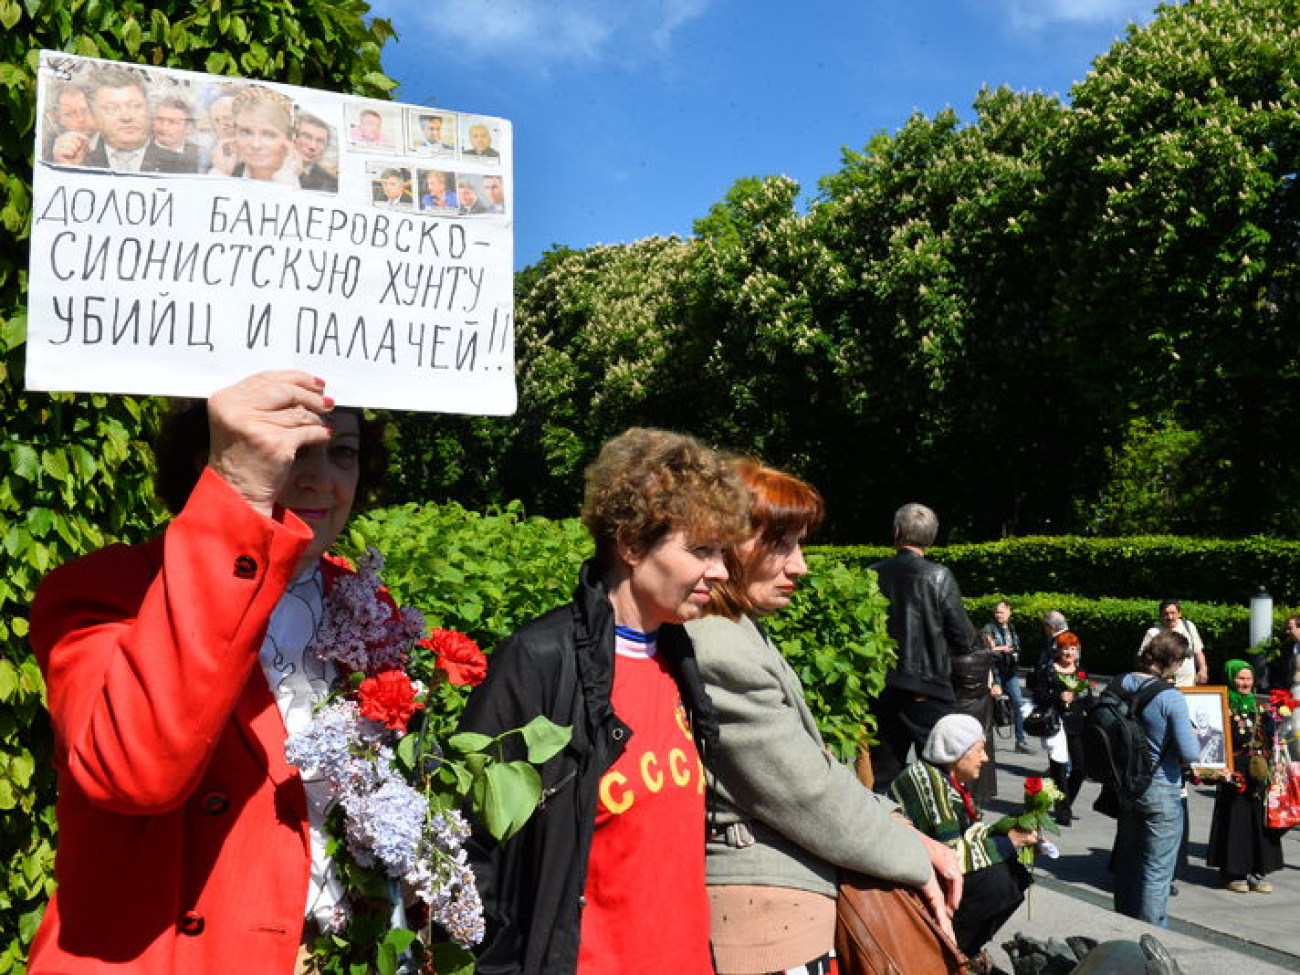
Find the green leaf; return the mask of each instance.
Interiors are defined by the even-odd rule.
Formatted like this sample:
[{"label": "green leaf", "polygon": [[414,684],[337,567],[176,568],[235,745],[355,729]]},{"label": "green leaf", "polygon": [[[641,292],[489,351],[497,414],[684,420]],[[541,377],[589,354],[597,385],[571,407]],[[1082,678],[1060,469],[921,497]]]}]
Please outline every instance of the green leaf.
[{"label": "green leaf", "polygon": [[561,751],[570,741],[573,732],[570,727],[557,725],[543,715],[538,715],[520,730],[528,749],[527,754],[528,761],[536,765],[542,764]]},{"label": "green leaf", "polygon": [[404,929],[390,929],[378,944],[377,968],[381,975],[396,975],[401,956],[410,946],[416,936],[414,932]]},{"label": "green leaf", "polygon": [[467,950],[457,945],[447,942],[440,942],[432,946],[430,953],[434,971],[441,975],[474,975],[474,956]]},{"label": "green leaf", "polygon": [[447,742],[449,748],[463,755],[470,755],[483,752],[495,743],[496,739],[490,736],[471,732],[461,732],[450,737]]},{"label": "green leaf", "polygon": [[33,481],[38,477],[40,469],[40,457],[37,451],[29,445],[20,443],[13,445],[11,453],[13,473],[26,480]]},{"label": "green leaf", "polygon": [[134,55],[138,52],[142,39],[142,31],[139,22],[132,16],[124,22],[120,30],[120,35],[122,42],[128,53]]},{"label": "green leaf", "polygon": [[536,808],[542,790],[540,774],[526,762],[492,764],[486,771],[482,808],[477,810],[490,834],[499,841],[504,842],[520,830]]},{"label": "green leaf", "polygon": [[401,770],[409,775],[416,767],[416,763],[419,756],[419,736],[414,734],[406,734],[398,741],[395,751],[395,758]]},{"label": "green leaf", "polygon": [[70,474],[67,456],[62,450],[47,450],[42,453],[41,457],[43,469],[52,477],[59,481],[66,481]]}]

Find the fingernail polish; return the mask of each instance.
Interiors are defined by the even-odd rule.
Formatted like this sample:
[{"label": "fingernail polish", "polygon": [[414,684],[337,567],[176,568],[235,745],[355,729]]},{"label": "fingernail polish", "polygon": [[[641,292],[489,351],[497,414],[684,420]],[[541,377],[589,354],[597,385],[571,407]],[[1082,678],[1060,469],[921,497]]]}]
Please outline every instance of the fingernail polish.
[{"label": "fingernail polish", "polygon": [[317,384],[323,387],[325,384],[325,380],[320,377],[313,377],[313,381]]},{"label": "fingernail polish", "polygon": [[333,410],[335,405],[335,401],[332,397],[326,396],[324,398],[324,403],[327,410]]}]

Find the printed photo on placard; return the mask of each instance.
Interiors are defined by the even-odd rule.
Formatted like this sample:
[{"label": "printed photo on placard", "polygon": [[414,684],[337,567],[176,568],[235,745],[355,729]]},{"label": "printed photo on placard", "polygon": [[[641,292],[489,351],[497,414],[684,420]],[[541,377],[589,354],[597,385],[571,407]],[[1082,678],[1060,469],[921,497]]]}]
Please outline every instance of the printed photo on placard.
[{"label": "printed photo on placard", "polygon": [[370,177],[372,203],[381,207],[410,210],[414,208],[413,179],[410,168],[380,162],[367,163],[367,172]]},{"label": "printed photo on placard", "polygon": [[457,213],[463,216],[474,216],[487,214],[488,210],[484,201],[483,177],[477,175],[461,173],[457,176],[456,191],[458,204]]},{"label": "printed photo on placard", "polygon": [[405,116],[408,135],[407,144],[412,151],[422,154],[441,155],[454,155],[456,151],[455,138],[457,127],[456,114],[422,109],[408,109]]},{"label": "printed photo on placard", "polygon": [[454,173],[446,170],[428,169],[419,169],[418,174],[420,193],[419,198],[421,210],[446,213],[456,213],[459,207]]},{"label": "printed photo on placard", "polygon": [[476,161],[494,163],[499,160],[500,154],[498,146],[500,139],[498,130],[493,120],[475,116],[462,116],[460,121],[461,127],[461,149],[463,157]]},{"label": "printed photo on placard", "polygon": [[349,146],[355,150],[392,152],[397,148],[402,129],[401,115],[397,109],[381,108],[373,104],[354,104],[347,108]]},{"label": "printed photo on placard", "polygon": [[481,200],[485,208],[484,212],[491,214],[505,214],[507,210],[505,179],[503,175],[494,173],[482,175],[481,182],[483,192]]}]

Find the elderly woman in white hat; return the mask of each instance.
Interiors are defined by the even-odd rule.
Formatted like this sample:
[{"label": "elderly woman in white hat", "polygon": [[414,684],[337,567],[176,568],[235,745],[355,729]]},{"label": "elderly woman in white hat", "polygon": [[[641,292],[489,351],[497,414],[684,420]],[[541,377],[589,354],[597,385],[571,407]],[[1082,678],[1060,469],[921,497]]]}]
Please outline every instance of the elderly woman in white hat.
[{"label": "elderly woman in white hat", "polygon": [[1014,829],[1005,835],[990,836],[988,825],[980,823],[980,812],[965,784],[974,780],[988,760],[983,729],[978,719],[966,714],[950,714],[937,722],[927,740],[920,759],[906,766],[891,787],[891,794],[918,830],[950,846],[957,852],[965,880],[961,902],[952,920],[959,946],[972,960],[972,972],[992,969],[982,949],[1019,906],[1031,878],[1015,856],[1018,848],[1037,844],[1036,832]]}]

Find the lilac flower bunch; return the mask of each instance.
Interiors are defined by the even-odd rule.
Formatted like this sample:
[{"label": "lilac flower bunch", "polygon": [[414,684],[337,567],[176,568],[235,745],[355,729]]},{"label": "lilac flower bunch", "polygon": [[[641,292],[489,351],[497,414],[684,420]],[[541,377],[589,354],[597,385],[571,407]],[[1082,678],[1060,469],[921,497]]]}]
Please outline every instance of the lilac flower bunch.
[{"label": "lilac flower bunch", "polygon": [[337,579],[326,602],[324,615],[308,650],[323,660],[333,661],[343,673],[360,672],[374,674],[385,670],[405,668],[410,648],[424,636],[426,624],[422,615],[412,607],[397,607],[388,595],[379,577],[384,565],[381,553],[369,547],[358,564],[356,573]]},{"label": "lilac flower bunch", "polygon": [[[483,907],[464,847],[471,828],[459,809],[463,804],[498,841],[521,829],[541,798],[541,780],[536,768],[566,745],[570,732],[540,717],[524,728],[495,737],[465,733],[449,737],[445,753],[430,729],[430,689],[408,673],[414,645],[424,636],[424,620],[416,610],[397,607],[379,579],[383,558],[370,548],[356,571],[337,579],[326,596],[323,617],[308,650],[337,670],[333,691],[317,709],[309,726],[286,740],[286,757],[308,779],[327,782],[334,801],[324,824],[335,866],[350,896],[335,909],[330,932],[313,946],[312,970],[330,975],[361,970],[395,971],[395,958],[407,955],[417,962],[428,954],[428,943],[404,928],[410,906],[424,905],[428,921],[440,927],[452,944],[438,947],[444,963],[448,950],[461,953],[459,963],[469,964],[468,949],[481,941],[484,933]],[[528,760],[504,761],[503,738],[522,734]],[[451,679],[434,670],[430,683]]]}]

